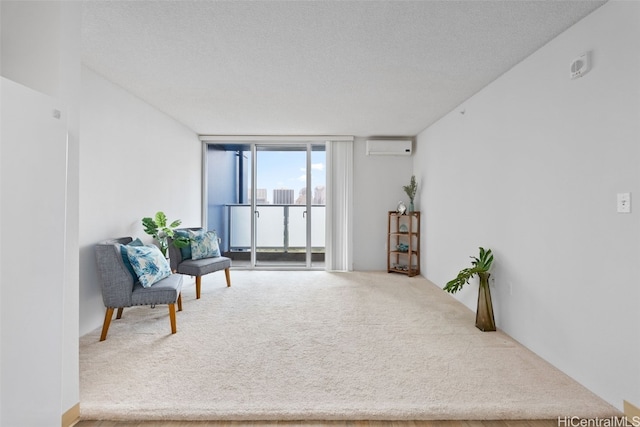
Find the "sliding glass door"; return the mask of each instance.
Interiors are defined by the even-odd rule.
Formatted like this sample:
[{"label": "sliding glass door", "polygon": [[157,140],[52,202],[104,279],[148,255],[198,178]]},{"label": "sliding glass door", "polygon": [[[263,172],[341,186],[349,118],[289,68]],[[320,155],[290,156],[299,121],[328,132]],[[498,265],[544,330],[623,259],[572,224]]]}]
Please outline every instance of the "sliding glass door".
[{"label": "sliding glass door", "polygon": [[208,228],[224,231],[218,233],[223,239],[224,254],[232,258],[235,266],[270,268],[323,268],[325,251],[326,157],[325,144],[307,143],[249,143],[245,144],[210,144],[207,149],[207,206]]},{"label": "sliding glass door", "polygon": [[325,175],[326,165],[324,145],[298,144],[275,145],[271,144],[255,144],[254,149],[255,154],[254,173],[255,180],[251,192],[255,200],[254,207],[254,249],[256,266],[273,266],[312,267],[318,263],[323,263],[325,224],[324,217],[326,180]]}]

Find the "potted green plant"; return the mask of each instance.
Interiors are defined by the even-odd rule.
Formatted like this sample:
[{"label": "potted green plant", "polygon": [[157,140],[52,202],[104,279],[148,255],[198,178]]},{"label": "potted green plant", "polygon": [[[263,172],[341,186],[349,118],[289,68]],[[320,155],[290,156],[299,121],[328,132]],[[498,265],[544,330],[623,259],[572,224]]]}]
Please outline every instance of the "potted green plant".
[{"label": "potted green plant", "polygon": [[188,238],[181,236],[175,236],[174,229],[178,227],[181,223],[179,219],[167,224],[168,220],[164,212],[160,211],[155,214],[154,218],[148,217],[143,218],[142,221],[145,233],[149,234],[158,242],[160,250],[165,257],[167,256],[168,242],[169,238],[173,239],[173,244],[178,248],[182,248],[187,246],[191,243]]},{"label": "potted green plant", "polygon": [[448,282],[443,289],[448,292],[453,294],[460,290],[473,276],[478,275],[479,279],[479,289],[476,316],[476,327],[483,331],[495,331],[496,329],[489,284],[490,270],[494,258],[491,249],[486,250],[480,246],[479,251],[479,257],[470,257],[473,259],[471,268],[466,268],[460,271],[455,279]]},{"label": "potted green plant", "polygon": [[403,189],[409,198],[410,199],[409,212],[413,212],[414,210],[414,200],[417,190],[417,185],[415,177],[415,175],[412,175],[410,180],[410,184],[408,185],[403,186]]}]

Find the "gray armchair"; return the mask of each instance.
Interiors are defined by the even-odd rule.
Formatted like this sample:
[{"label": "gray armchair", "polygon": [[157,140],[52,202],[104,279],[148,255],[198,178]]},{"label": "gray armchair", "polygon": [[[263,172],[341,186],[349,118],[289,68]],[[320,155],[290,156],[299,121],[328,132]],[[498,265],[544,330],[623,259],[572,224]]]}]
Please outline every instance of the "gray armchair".
[{"label": "gray armchair", "polygon": [[[195,260],[193,259],[183,259],[183,251],[175,247],[170,238],[169,245],[169,255],[171,270],[180,274],[195,276],[196,290],[196,299],[199,299],[201,294],[201,276],[221,270],[224,270],[225,274],[227,287],[231,287],[230,273],[231,259],[223,256]],[[189,230],[203,230],[197,226],[196,228],[186,228],[174,230],[178,232]]]},{"label": "gray armchair", "polygon": [[105,341],[114,310],[117,307],[117,319],[121,319],[123,308],[140,305],[150,305],[167,304],[169,308],[170,321],[172,334],[176,333],[176,327],[175,304],[178,303],[178,311],[182,311],[181,289],[183,281],[183,277],[177,274],[173,274],[146,288],[140,284],[125,265],[121,253],[120,246],[128,244],[133,241],[131,237],[125,237],[102,241],[95,246],[98,274],[104,303],[106,310],[100,341]]}]

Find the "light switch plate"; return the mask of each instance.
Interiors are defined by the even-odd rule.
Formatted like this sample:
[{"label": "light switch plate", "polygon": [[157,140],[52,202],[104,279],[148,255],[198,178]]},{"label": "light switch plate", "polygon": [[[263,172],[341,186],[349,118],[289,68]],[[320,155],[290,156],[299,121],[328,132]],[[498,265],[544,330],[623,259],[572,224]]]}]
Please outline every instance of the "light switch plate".
[{"label": "light switch plate", "polygon": [[617,196],[617,212],[620,213],[630,213],[631,211],[631,193],[618,193]]}]

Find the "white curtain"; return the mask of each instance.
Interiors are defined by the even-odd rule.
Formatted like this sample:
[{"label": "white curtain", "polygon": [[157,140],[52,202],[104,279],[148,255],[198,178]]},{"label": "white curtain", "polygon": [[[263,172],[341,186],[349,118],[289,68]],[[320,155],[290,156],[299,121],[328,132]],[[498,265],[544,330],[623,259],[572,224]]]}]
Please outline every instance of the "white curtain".
[{"label": "white curtain", "polygon": [[346,140],[342,139],[327,141],[326,147],[327,169],[326,234],[325,265],[327,271],[352,271],[353,246],[352,241],[353,161],[353,138]]}]

